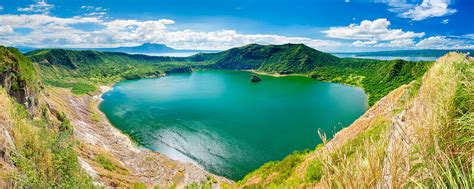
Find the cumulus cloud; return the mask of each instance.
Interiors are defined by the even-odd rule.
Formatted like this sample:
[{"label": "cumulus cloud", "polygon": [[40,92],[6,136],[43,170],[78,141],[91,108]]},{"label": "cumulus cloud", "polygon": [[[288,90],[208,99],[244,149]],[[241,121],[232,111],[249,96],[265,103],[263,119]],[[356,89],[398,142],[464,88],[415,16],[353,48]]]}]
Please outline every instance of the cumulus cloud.
[{"label": "cumulus cloud", "polygon": [[451,3],[451,0],[423,0],[420,4],[408,3],[407,0],[380,0],[375,2],[383,3],[387,3],[391,7],[389,11],[397,13],[399,17],[405,18],[409,18],[416,21],[423,20],[432,17],[438,17],[445,16],[453,14],[457,12],[457,10],[449,8],[449,4]]},{"label": "cumulus cloud", "polygon": [[428,38],[427,38],[420,41],[416,44],[416,48],[425,49],[470,49],[474,48],[474,40],[472,39],[461,36],[462,37],[456,36],[433,36]]},{"label": "cumulus cloud", "polygon": [[375,40],[379,41],[379,40],[383,41],[405,39],[420,38],[424,36],[425,32],[417,33],[411,31],[405,32],[400,29],[390,29],[389,27],[391,23],[385,18],[381,18],[373,21],[364,20],[359,24],[351,24],[346,27],[332,27],[328,30],[323,31],[327,37],[334,38],[342,39],[363,40],[369,40],[373,41]]},{"label": "cumulus cloud", "polygon": [[23,12],[40,13],[45,14],[49,14],[50,9],[51,9],[55,6],[51,4],[49,4],[44,0],[39,0],[34,4],[32,4],[27,7],[22,8],[18,7],[17,10],[18,11]]},{"label": "cumulus cloud", "polygon": [[[14,31],[15,28],[28,28],[33,31],[23,35],[13,32],[0,36],[0,44],[13,45],[23,45],[39,47],[103,47],[136,45],[147,42],[152,43],[163,43],[175,48],[186,49],[210,49],[221,50],[237,46],[245,45],[250,43],[271,44],[296,43],[303,43],[315,48],[326,50],[343,45],[341,43],[329,40],[321,40],[299,37],[289,37],[277,35],[259,34],[241,34],[234,30],[221,30],[209,32],[202,32],[190,30],[173,30],[168,27],[176,22],[167,19],[142,21],[127,19],[109,19],[105,20],[98,17],[82,17],[78,16],[70,18],[63,18],[40,14],[35,15],[0,15],[0,24],[5,31]],[[91,31],[86,31],[76,27],[77,24],[90,24],[99,26],[98,29]]]},{"label": "cumulus cloud", "polygon": [[389,42],[383,43],[381,43],[374,46],[377,47],[392,47],[390,48],[399,47],[404,48],[409,47],[413,47],[413,46],[415,43],[413,39],[397,39],[399,40],[394,40]]},{"label": "cumulus cloud", "polygon": [[373,40],[369,41],[362,41],[358,40],[354,42],[353,41],[352,46],[359,47],[367,47],[372,45],[377,44],[377,41]]},{"label": "cumulus cloud", "polygon": [[4,26],[0,26],[0,35],[6,35],[14,33],[14,32],[13,28],[7,25],[2,25]]}]

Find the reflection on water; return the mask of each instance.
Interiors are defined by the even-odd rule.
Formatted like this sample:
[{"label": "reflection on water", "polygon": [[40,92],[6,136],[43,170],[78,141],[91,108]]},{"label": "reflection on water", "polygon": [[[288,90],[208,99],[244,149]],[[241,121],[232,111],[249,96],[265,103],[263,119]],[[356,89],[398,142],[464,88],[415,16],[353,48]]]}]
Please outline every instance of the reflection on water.
[{"label": "reflection on water", "polygon": [[316,133],[320,128],[330,136],[343,126],[347,126],[364,113],[367,107],[367,97],[361,89],[332,83],[322,82],[306,77],[277,77],[261,76],[263,82],[255,83],[250,82],[251,73],[236,71],[200,71],[189,74],[173,74],[163,78],[123,81],[116,84],[113,90],[103,95],[104,102],[99,106],[114,126],[131,136],[139,144],[167,155],[172,158],[197,164],[214,173],[238,180],[267,161],[279,160],[296,150],[312,149],[321,141]]}]

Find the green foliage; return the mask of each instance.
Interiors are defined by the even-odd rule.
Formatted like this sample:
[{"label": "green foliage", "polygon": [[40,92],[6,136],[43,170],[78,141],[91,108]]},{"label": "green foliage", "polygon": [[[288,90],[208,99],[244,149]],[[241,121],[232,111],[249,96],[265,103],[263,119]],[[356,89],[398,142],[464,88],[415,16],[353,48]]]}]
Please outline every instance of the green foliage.
[{"label": "green foliage", "polygon": [[134,183],[131,188],[134,189],[147,189],[147,186],[143,183]]},{"label": "green foliage", "polygon": [[41,87],[41,80],[38,75],[36,69],[32,63],[15,48],[7,48],[0,45],[0,86],[5,87],[9,95],[13,97],[22,104],[28,103],[30,105],[37,103],[31,96],[37,93]]},{"label": "green foliage", "polygon": [[113,171],[117,169],[116,165],[112,163],[110,159],[106,156],[102,154],[100,154],[95,157],[95,161],[101,165],[104,169],[111,171]]},{"label": "green foliage", "polygon": [[272,175],[271,182],[267,184],[279,185],[282,184],[289,178],[296,168],[304,159],[311,151],[307,150],[302,152],[294,152],[286,157],[280,161],[273,161],[265,163],[263,166],[245,176],[244,180],[239,181],[240,184],[246,183],[247,180],[252,177],[257,176],[263,179],[265,179],[271,175]]},{"label": "green foliage", "polygon": [[30,59],[38,64],[40,68],[41,74],[46,84],[57,87],[67,88],[71,88],[72,92],[79,95],[89,93],[97,90],[97,85],[103,84],[107,84],[124,79],[135,79],[151,77],[160,77],[164,72],[169,70],[174,71],[190,71],[191,66],[197,66],[206,63],[195,62],[191,62],[191,58],[156,57],[141,55],[131,55],[123,53],[102,52],[92,51],[78,51],[58,49],[52,49],[50,50],[38,50],[30,52],[26,54]]},{"label": "green foliage", "polygon": [[323,166],[322,162],[318,159],[314,159],[309,165],[306,171],[305,176],[305,181],[308,182],[318,182],[321,178],[323,174]]},{"label": "green foliage", "polygon": [[312,72],[312,77],[324,81],[335,82],[358,86],[364,88],[365,92],[369,95],[367,104],[372,105],[393,90],[404,84],[408,84],[410,82],[419,78],[429,69],[432,64],[431,62],[412,62],[401,60],[393,60],[387,61],[377,60],[361,59],[345,58],[341,60],[341,64],[337,66],[326,67],[317,69]]},{"label": "green foliage", "polygon": [[68,131],[60,131],[56,133],[47,128],[38,128],[34,126],[25,124],[20,122],[16,124],[14,131],[17,144],[17,153],[13,155],[12,159],[18,171],[13,173],[12,178],[17,188],[63,188],[86,187],[93,187],[91,179],[81,169],[74,148],[75,144],[72,138],[72,132]]},{"label": "green foliage", "polygon": [[97,87],[93,85],[92,85],[85,83],[79,82],[74,84],[73,85],[72,90],[71,90],[74,94],[78,94],[79,95],[84,94],[97,90]]}]

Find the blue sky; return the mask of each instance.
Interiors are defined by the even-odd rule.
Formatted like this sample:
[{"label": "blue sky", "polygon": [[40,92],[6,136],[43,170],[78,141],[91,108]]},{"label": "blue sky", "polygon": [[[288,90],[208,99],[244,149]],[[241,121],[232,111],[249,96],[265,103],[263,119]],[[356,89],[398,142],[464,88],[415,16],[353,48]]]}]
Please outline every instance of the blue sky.
[{"label": "blue sky", "polygon": [[251,43],[271,44],[294,43],[303,43],[320,50],[334,52],[388,50],[394,49],[459,48],[474,48],[474,1],[470,0],[259,0],[186,0],[48,0],[0,0],[0,44],[11,46],[56,47],[102,47],[131,46],[143,43],[161,43],[179,49],[203,49],[222,50]]}]

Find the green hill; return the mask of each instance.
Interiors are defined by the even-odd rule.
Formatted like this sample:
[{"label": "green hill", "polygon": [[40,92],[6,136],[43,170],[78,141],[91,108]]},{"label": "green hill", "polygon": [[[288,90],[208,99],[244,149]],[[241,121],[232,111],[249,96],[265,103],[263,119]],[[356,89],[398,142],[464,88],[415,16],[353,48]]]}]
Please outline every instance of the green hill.
[{"label": "green hill", "polygon": [[243,70],[254,69],[268,72],[285,73],[304,73],[312,70],[317,67],[329,66],[329,65],[337,63],[339,59],[335,56],[318,51],[305,45],[299,44],[271,45],[261,45],[253,44],[245,46],[231,49],[217,54],[223,56],[217,60],[215,64],[210,67],[220,69],[232,69]]},{"label": "green hill", "polygon": [[420,77],[430,66],[432,62],[413,62],[401,60],[389,60],[391,61],[349,58],[338,58],[330,54],[319,51],[302,44],[268,45],[261,45],[254,44],[236,48],[219,53],[199,55],[201,60],[205,60],[216,63],[208,65],[208,68],[217,69],[254,70],[262,72],[284,74],[304,74],[310,77],[323,81],[335,82],[362,87],[369,96],[369,105],[373,105],[379,99],[398,87]]},{"label": "green hill", "polygon": [[74,93],[78,94],[82,94],[95,91],[98,84],[107,84],[124,79],[133,79],[151,77],[157,77],[161,76],[166,72],[172,71],[182,67],[188,67],[192,62],[185,58],[167,57],[158,57],[142,55],[132,55],[123,53],[111,52],[101,52],[89,50],[81,51],[58,49],[48,49],[44,50],[37,50],[27,53],[26,56],[39,65],[43,79],[46,84],[58,87],[72,88]]}]

